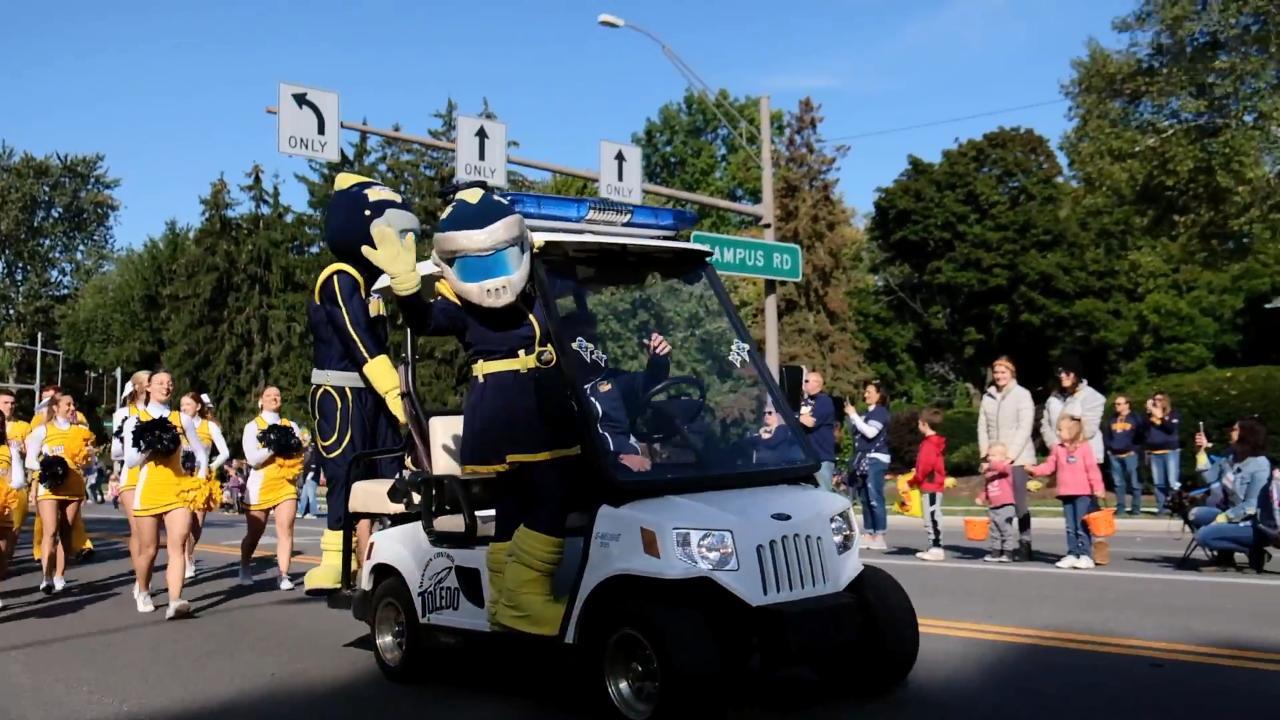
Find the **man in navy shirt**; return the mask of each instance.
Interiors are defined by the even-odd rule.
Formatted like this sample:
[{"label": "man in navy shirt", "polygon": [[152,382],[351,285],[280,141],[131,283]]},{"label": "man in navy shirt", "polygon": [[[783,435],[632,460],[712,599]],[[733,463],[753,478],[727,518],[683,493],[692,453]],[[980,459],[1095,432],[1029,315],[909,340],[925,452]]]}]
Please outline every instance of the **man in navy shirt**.
[{"label": "man in navy shirt", "polygon": [[836,417],[833,400],[823,391],[824,377],[816,371],[807,374],[803,382],[805,397],[801,404],[799,421],[805,429],[811,444],[821,463],[819,471],[814,476],[825,490],[832,490],[835,465],[835,437]]}]

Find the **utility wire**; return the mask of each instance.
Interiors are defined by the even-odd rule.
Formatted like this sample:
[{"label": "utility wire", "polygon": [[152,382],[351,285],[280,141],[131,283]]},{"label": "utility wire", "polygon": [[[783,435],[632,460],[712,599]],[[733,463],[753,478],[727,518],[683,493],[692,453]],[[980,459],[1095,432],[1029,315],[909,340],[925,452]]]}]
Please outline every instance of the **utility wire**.
[{"label": "utility wire", "polygon": [[824,143],[831,143],[884,135],[938,126],[975,119],[1069,102],[1067,98],[1059,98],[1051,100],[983,112],[957,117],[906,126],[878,130],[835,137],[825,139]]}]

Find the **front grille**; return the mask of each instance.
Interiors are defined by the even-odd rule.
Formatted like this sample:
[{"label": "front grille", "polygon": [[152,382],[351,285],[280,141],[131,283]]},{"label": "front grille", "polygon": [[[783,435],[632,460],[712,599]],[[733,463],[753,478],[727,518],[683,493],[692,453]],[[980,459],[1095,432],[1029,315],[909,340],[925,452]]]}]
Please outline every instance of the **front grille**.
[{"label": "front grille", "polygon": [[757,546],[756,551],[762,590],[765,598],[810,590],[827,585],[828,569],[826,565],[826,558],[819,539],[811,535],[789,534]]}]

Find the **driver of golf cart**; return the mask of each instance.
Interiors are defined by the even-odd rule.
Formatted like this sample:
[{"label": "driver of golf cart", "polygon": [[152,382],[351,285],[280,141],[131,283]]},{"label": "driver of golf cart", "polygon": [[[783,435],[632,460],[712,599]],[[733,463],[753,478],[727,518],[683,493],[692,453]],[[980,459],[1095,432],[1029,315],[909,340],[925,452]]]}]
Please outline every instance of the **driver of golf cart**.
[{"label": "driver of golf cart", "polygon": [[631,424],[645,395],[669,377],[671,345],[661,333],[653,330],[641,339],[647,355],[644,371],[625,371],[609,365],[608,354],[599,336],[596,318],[588,311],[578,310],[562,318],[562,326],[574,352],[569,359],[570,368],[576,381],[586,394],[596,421],[595,427],[602,445],[621,468],[631,472],[646,472],[652,469],[652,462],[631,430]]}]

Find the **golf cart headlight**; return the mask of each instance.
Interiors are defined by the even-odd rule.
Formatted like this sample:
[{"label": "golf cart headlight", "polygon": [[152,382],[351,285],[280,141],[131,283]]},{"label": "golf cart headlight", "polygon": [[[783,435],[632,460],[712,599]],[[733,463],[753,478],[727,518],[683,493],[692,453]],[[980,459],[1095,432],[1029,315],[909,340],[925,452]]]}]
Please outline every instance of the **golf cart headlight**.
[{"label": "golf cart headlight", "polygon": [[831,517],[830,522],[833,542],[839,555],[852,549],[857,531],[856,526],[852,518],[850,510],[845,510]]},{"label": "golf cart headlight", "polygon": [[673,534],[676,556],[681,560],[693,566],[708,570],[738,570],[738,563],[733,536],[731,531],[695,529],[674,529]]}]

